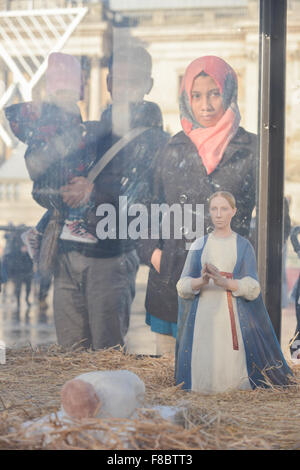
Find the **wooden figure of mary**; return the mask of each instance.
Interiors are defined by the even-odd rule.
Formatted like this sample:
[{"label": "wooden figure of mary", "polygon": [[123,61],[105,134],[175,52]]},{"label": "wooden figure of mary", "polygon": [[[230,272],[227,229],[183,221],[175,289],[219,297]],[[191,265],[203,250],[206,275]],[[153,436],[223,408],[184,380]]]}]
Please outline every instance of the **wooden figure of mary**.
[{"label": "wooden figure of mary", "polygon": [[177,384],[183,383],[183,389],[196,391],[207,394],[224,392],[236,389],[245,390],[273,385],[285,386],[291,383],[292,373],[284,358],[263,301],[257,275],[255,253],[249,241],[231,230],[231,221],[237,210],[235,200],[232,194],[221,190],[211,196],[209,202],[209,209],[214,229],[210,234],[198,239],[191,245],[181,277],[177,284],[177,289],[179,296],[179,308],[175,374]]}]

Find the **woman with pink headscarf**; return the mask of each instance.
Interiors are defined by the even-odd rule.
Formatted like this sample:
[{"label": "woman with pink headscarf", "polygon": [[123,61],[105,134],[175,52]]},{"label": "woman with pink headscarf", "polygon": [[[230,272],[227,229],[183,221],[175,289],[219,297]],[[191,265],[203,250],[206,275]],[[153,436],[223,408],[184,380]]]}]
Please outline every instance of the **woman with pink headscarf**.
[{"label": "woman with pink headscarf", "polygon": [[177,325],[177,314],[178,310],[176,284],[180,277],[190,244],[194,239],[207,233],[211,226],[208,208],[208,200],[215,191],[227,190],[235,196],[238,211],[232,222],[233,230],[247,238],[249,234],[251,216],[255,203],[255,193],[257,150],[257,139],[255,135],[244,130],[240,125],[240,115],[237,101],[238,91],[237,75],[230,65],[221,58],[214,56],[205,56],[195,60],[187,67],[181,85],[179,98],[180,118],[183,130],[172,137],[157,159],[154,184],[156,197],[154,203],[165,203],[170,207],[174,204],[180,204],[182,209],[190,207],[195,217],[196,204],[204,205],[204,233],[193,235],[193,230],[183,221],[181,229],[182,235],[179,240],[170,230],[170,237],[158,240],[148,240],[140,256],[150,267],[146,298],[146,322],[156,334],[157,342],[157,354],[174,351]]}]

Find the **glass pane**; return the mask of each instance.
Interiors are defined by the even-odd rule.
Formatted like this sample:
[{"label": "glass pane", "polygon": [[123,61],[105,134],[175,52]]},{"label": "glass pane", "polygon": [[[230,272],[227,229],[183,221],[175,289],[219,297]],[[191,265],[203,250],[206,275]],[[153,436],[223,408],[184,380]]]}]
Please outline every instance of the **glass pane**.
[{"label": "glass pane", "polygon": [[295,0],[288,3],[287,32],[287,59],[286,82],[286,139],[285,144],[286,148],[285,163],[285,186],[286,206],[288,206],[289,219],[286,215],[285,224],[285,239],[283,259],[283,284],[282,295],[283,299],[282,324],[282,344],[286,345],[294,338],[291,352],[297,355],[296,351],[299,338],[296,337],[300,324],[300,315],[298,303],[295,295],[299,273],[299,258],[297,238],[298,229],[300,224],[300,214],[299,210],[300,204],[300,174],[299,170],[300,166],[298,147],[299,141],[299,121],[300,99],[299,89],[300,81],[298,66],[298,54],[296,44],[296,25],[299,21],[300,5],[299,0]]},{"label": "glass pane", "polygon": [[[254,183],[256,164],[246,162],[255,160],[258,106],[259,2],[255,0],[186,1],[170,0],[162,2],[146,0],[65,2],[23,1],[1,2],[1,55],[1,153],[3,164],[0,170],[2,245],[4,254],[6,243],[5,236],[17,232],[11,228],[35,227],[46,208],[41,206],[44,194],[36,196],[37,204],[31,196],[32,178],[47,177],[40,185],[54,190],[53,201],[57,196],[57,190],[74,176],[87,176],[87,167],[78,165],[69,172],[66,145],[74,151],[73,145],[88,149],[91,166],[107,149],[133,126],[155,127],[155,132],[139,146],[132,145],[130,159],[125,150],[123,160],[116,160],[105,168],[107,176],[105,191],[99,188],[91,195],[94,232],[89,232],[90,225],[67,225],[61,247],[87,255],[84,259],[114,260],[119,271],[128,271],[127,281],[133,278],[137,260],[125,257],[134,245],[134,237],[141,229],[136,220],[137,207],[131,207],[131,240],[128,233],[121,233],[124,214],[128,208],[127,203],[147,205],[158,201],[149,196],[148,191],[158,192],[160,163],[154,155],[167,138],[159,129],[162,123],[168,138],[178,133],[178,147],[182,138],[191,145],[186,153],[194,156],[187,162],[177,156],[167,169],[162,167],[162,176],[174,170],[174,178],[163,182],[163,190],[169,207],[174,203],[180,209],[194,203],[191,210],[177,227],[181,239],[177,249],[174,240],[163,240],[157,247],[170,247],[170,253],[165,248],[161,260],[162,284],[156,284],[157,291],[146,291],[149,271],[151,240],[143,239],[145,259],[141,259],[136,282],[137,292],[132,306],[128,342],[129,351],[156,355],[156,335],[145,322],[145,295],[148,314],[153,314],[152,300],[159,300],[158,318],[176,323],[177,309],[176,287],[193,234],[201,237],[209,227],[207,198],[218,189],[233,191],[237,201],[238,212],[232,227],[243,236],[251,239],[250,222],[255,199]],[[230,65],[238,80],[238,106],[241,118],[238,123],[236,107],[229,113],[234,94],[233,81],[215,82],[217,89],[222,89],[221,114],[228,111],[227,128],[219,133],[219,145],[209,134],[207,147],[203,151],[216,166],[205,171],[201,151],[196,152],[197,136],[194,143],[183,131],[179,113],[181,85],[187,66],[196,58],[216,55]],[[56,99],[50,104],[70,106],[64,103],[65,94],[59,94],[60,89],[78,90],[78,63],[81,69],[83,93],[78,103],[84,126],[78,125],[76,112],[73,124],[62,124],[48,111],[42,124],[26,131],[25,144],[20,124],[12,129],[2,110],[19,102],[49,102],[49,96],[56,93]],[[2,320],[2,333],[9,344],[29,339],[33,343],[57,341],[52,308],[53,283],[47,299],[48,310],[39,309],[39,296],[32,291],[30,295],[30,325],[46,319],[49,326],[24,332],[26,300],[22,292],[22,307],[19,312],[20,326],[16,337],[9,328],[10,313],[6,321]],[[71,74],[63,76],[59,55],[54,61],[60,72],[49,73],[47,57],[53,50],[76,57]],[[133,47],[145,48],[149,56],[136,49],[138,68],[132,67],[128,53],[126,61],[118,55],[121,48]],[[205,221],[196,233],[194,225],[188,226],[189,216],[195,218],[195,203],[204,206]],[[39,108],[22,109],[21,116],[26,124],[42,114]],[[118,205],[117,224],[106,216],[116,198]],[[121,342],[128,325],[128,310],[124,315],[119,336]],[[36,149],[39,156],[45,154],[49,162],[37,167],[34,153]],[[128,291],[119,296],[131,304],[134,281]],[[106,266],[96,273],[98,286],[108,280],[100,278],[108,270]],[[27,154],[26,167],[24,157],[29,141],[33,138],[39,140]],[[60,170],[51,181],[50,167],[54,160]],[[8,281],[7,288],[13,309],[17,306],[12,294],[12,285]],[[109,281],[110,298],[119,298],[114,292],[114,280]],[[98,305],[98,287],[94,287],[91,299]],[[74,214],[64,212],[64,220],[77,221]],[[211,103],[203,118],[210,124]],[[114,106],[110,109],[111,95],[106,83],[109,74],[108,84],[113,95]],[[99,240],[106,230],[110,233],[107,240]],[[140,91],[142,79],[142,94],[132,98],[134,91]],[[165,302],[164,289],[168,292],[171,301]],[[65,281],[59,277],[57,284],[63,286]],[[63,164],[60,159],[62,153],[66,157]],[[143,105],[132,107],[132,101]],[[98,146],[93,155],[95,140]],[[83,244],[77,240],[86,237]],[[236,124],[244,128],[237,131]],[[234,145],[227,148],[233,138]],[[89,246],[83,251],[81,244]],[[204,123],[203,128],[213,127]],[[86,214],[81,214],[84,223]],[[112,269],[113,261],[107,265]]]},{"label": "glass pane", "polygon": [[[255,270],[256,214],[256,174],[260,158],[257,144],[259,104],[259,0],[59,0],[0,0],[0,235],[2,290],[0,308],[0,364],[3,340],[8,347],[58,344],[67,350],[72,362],[77,346],[84,348],[83,356],[98,366],[95,350],[110,349],[125,361],[167,355],[168,385],[184,383],[184,389],[213,393],[237,389],[248,390],[264,381],[263,370],[273,378],[276,386],[287,383],[288,368],[268,320]],[[298,128],[299,84],[297,41],[299,1],[289,1],[287,86],[286,197],[290,199],[290,215],[293,225],[299,226]],[[286,245],[286,281],[283,285],[284,322],[281,349],[289,357],[288,341],[294,333],[296,316],[291,303],[284,304],[297,278],[299,268],[297,255],[289,240]],[[0,394],[0,409],[7,402]]]}]

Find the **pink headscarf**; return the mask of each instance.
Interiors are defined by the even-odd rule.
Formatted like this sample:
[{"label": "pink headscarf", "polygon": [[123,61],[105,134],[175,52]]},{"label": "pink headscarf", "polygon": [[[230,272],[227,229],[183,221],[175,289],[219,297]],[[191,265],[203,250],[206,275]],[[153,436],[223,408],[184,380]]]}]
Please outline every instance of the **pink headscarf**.
[{"label": "pink headscarf", "polygon": [[[237,131],[240,121],[240,115],[237,103],[237,89],[238,87],[236,74],[229,64],[222,59],[216,56],[204,56],[193,61],[187,68],[181,84],[180,94],[179,99],[181,124],[184,131],[196,146],[199,154],[206,169],[208,174],[213,172],[221,160],[227,146]],[[196,120],[192,111],[191,104],[191,92],[194,80],[202,71],[214,79],[222,95],[223,101],[223,105],[225,112],[215,126],[207,127],[202,127]]]}]

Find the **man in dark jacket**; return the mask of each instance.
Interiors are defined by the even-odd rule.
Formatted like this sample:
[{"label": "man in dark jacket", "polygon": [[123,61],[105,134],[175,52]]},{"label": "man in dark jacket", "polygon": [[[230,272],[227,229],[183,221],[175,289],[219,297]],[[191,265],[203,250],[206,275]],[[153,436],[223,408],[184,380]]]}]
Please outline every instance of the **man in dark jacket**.
[{"label": "man in dark jacket", "polygon": [[[162,131],[162,119],[160,110],[156,104],[144,100],[144,96],[149,93],[152,87],[151,69],[152,63],[150,56],[143,47],[135,47],[116,51],[109,65],[107,85],[112,97],[112,105],[105,110],[99,123],[86,123],[88,147],[96,146],[97,162],[101,159],[108,149],[130,130],[142,126],[147,128],[144,132],[124,146],[98,176],[93,184],[84,177],[77,177],[67,185],[61,188],[64,203],[73,208],[77,207],[89,200],[92,205],[88,218],[88,231],[99,239],[96,244],[78,243],[67,240],[60,240],[59,253],[54,274],[54,314],[58,343],[66,348],[78,344],[96,349],[111,347],[124,344],[129,325],[130,309],[135,293],[135,279],[139,264],[139,260],[135,249],[135,241],[126,236],[128,223],[124,226],[118,215],[123,211],[119,204],[120,196],[129,204],[146,202],[151,197],[150,192],[153,160],[156,153],[166,140],[167,135]],[[100,230],[101,220],[105,222],[106,208],[112,209],[116,215],[116,223],[113,231]]]}]

